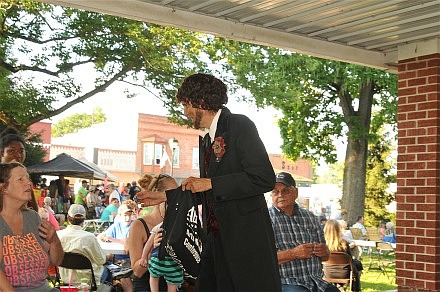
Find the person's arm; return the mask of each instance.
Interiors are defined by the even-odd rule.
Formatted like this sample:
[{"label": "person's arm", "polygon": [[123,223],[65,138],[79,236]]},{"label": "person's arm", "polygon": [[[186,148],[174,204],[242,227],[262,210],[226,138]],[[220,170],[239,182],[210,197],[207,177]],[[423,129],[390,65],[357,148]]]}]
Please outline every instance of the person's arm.
[{"label": "person's arm", "polygon": [[[148,260],[150,256],[151,251],[153,250],[154,244],[154,234],[151,234],[144,246],[144,250],[143,248],[142,253],[141,259],[142,259],[148,262]],[[143,265],[143,266],[147,267],[144,262]]]},{"label": "person's arm", "polygon": [[139,220],[135,220],[131,225],[128,239],[128,243],[130,254],[131,267],[134,273],[138,277],[142,277],[148,269],[140,265],[140,262],[144,243],[147,239],[145,229],[143,225]]},{"label": "person's arm", "polygon": [[[14,289],[13,287],[8,280],[3,270],[1,268],[0,270],[0,291],[14,291]],[[3,260],[3,253],[2,255],[3,245],[1,239],[0,241],[0,262],[4,261]]]},{"label": "person's arm", "polygon": [[61,264],[64,254],[64,252],[61,243],[53,226],[49,221],[43,220],[39,228],[39,235],[44,239],[46,243],[46,247],[48,251],[50,262],[53,265],[57,266]]}]

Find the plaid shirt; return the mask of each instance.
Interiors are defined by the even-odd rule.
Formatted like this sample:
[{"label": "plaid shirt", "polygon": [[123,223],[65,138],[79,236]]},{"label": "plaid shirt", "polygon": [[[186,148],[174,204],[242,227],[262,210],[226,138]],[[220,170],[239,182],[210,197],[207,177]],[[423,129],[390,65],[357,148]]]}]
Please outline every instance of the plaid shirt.
[{"label": "plaid shirt", "polygon": [[[299,208],[298,204],[295,203],[293,216],[289,216],[273,206],[269,207],[269,212],[271,219],[275,237],[275,243],[278,251],[286,250],[297,246],[304,243],[325,243],[325,238],[317,217],[307,210]],[[321,259],[317,256],[313,256],[309,259],[299,259],[287,262],[279,266],[280,275],[282,284],[294,284],[303,286],[312,291],[323,291],[330,285],[322,279],[323,275]]]}]

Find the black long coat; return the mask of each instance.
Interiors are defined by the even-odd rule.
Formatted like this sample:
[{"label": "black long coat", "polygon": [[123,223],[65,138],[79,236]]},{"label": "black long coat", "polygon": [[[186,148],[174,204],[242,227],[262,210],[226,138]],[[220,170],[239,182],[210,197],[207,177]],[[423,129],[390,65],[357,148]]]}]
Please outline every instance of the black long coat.
[{"label": "black long coat", "polygon": [[212,191],[205,193],[209,197],[214,206],[214,212],[219,225],[221,242],[224,248],[224,255],[229,268],[236,291],[267,291],[274,292],[281,291],[281,286],[273,232],[266,202],[263,193],[273,190],[275,183],[275,175],[264,146],[259,136],[254,123],[244,115],[232,114],[228,109],[224,107],[219,119],[215,136],[223,138],[225,143],[225,153],[219,161],[213,151],[211,154],[208,175],[205,174],[204,155],[204,147],[200,139],[200,167],[201,177],[210,177],[212,184]]}]

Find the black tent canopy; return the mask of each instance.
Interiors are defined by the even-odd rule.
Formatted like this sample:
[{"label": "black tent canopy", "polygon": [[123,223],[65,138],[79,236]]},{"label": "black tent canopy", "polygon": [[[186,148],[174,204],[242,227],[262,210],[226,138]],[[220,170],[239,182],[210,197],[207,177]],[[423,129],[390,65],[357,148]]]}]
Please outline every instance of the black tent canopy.
[{"label": "black tent canopy", "polygon": [[105,180],[106,179],[113,181],[117,181],[117,178],[111,174],[99,168],[95,165],[89,162],[79,160],[65,153],[62,153],[53,159],[43,163],[30,166],[27,167],[28,172],[31,174],[50,175],[56,176],[63,175],[61,176],[75,177],[87,179]]}]

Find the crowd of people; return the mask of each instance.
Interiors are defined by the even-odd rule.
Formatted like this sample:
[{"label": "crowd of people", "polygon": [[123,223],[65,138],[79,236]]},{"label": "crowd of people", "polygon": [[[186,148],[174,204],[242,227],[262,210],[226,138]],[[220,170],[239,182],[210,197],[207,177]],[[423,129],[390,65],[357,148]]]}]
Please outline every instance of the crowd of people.
[{"label": "crowd of people", "polygon": [[[324,280],[325,276],[346,271],[336,271],[334,267],[322,268],[332,252],[342,251],[353,256],[355,280],[351,291],[360,291],[361,264],[352,253],[354,246],[344,220],[323,220],[297,205],[298,189],[294,179],[287,171],[275,174],[264,146],[252,121],[244,115],[233,114],[225,106],[228,100],[226,84],[211,75],[198,73],[186,77],[177,92],[177,102],[183,106],[185,115],[196,129],[205,129],[205,136],[200,139],[200,176],[185,178],[180,187],[173,177],[166,175],[144,175],[137,186],[136,181],[118,188],[114,184],[92,186],[84,179],[78,191],[73,193],[68,180],[61,176],[47,185],[45,179],[34,183],[40,192],[38,203],[33,193],[33,185],[23,164],[25,157],[24,140],[17,134],[12,138],[2,137],[0,173],[0,252],[0,290],[19,290],[53,291],[46,278],[49,265],[59,266],[65,252],[76,252],[86,255],[92,263],[97,283],[104,283],[116,278],[107,265],[116,264],[125,268],[120,283],[124,291],[229,291],[339,291],[338,287]],[[162,223],[165,213],[166,192],[179,187],[196,197],[201,209],[201,219],[203,226],[200,272],[197,279],[188,279],[179,265],[169,257],[159,259],[156,254],[163,235]],[[105,231],[97,236],[81,227],[85,219],[98,218],[112,223]],[[126,255],[106,255],[99,244],[99,240],[123,244]],[[63,282],[75,283],[91,275],[86,271],[59,270]],[[9,249],[27,253],[33,260],[31,264],[19,265],[10,260]],[[386,223],[382,238],[395,237],[394,227]],[[263,195],[271,191],[272,206],[268,208]],[[149,210],[138,216],[138,204]],[[361,215],[356,225],[363,232],[363,219]],[[20,248],[21,242],[32,244],[32,248]],[[56,232],[56,226],[63,227],[65,219],[68,226]],[[33,277],[18,277],[30,273]]]}]

